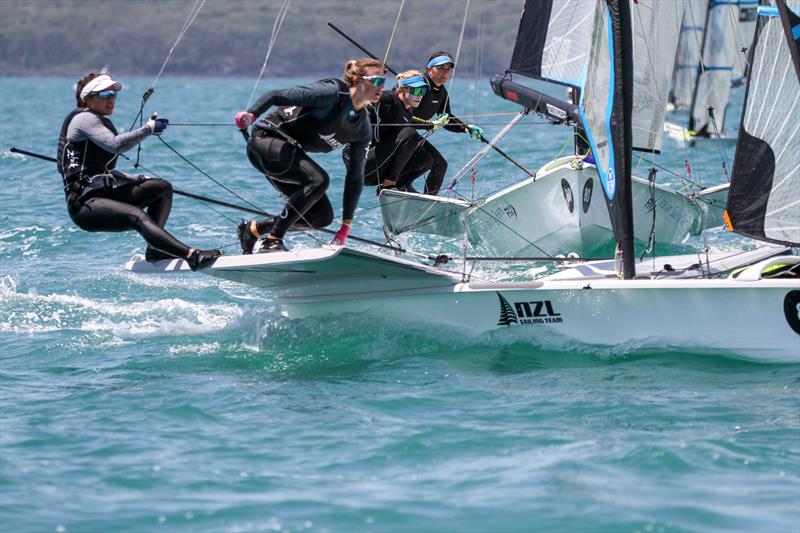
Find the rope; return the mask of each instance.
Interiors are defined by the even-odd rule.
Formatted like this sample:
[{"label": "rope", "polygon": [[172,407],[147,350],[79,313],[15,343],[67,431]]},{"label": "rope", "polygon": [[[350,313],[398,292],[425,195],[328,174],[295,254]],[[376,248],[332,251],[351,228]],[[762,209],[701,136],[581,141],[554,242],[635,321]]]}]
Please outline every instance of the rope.
[{"label": "rope", "polygon": [[286,15],[291,0],[284,0],[284,1],[280,8],[272,29],[271,35],[262,67],[257,78],[247,103],[246,109],[249,109],[258,86],[267,66],[268,60],[271,54],[275,42]]},{"label": "rope", "polygon": [[444,106],[446,108],[450,95],[456,72],[457,65],[459,64],[459,58],[464,36],[468,12],[469,12],[470,0],[466,0],[465,9],[460,32],[459,39],[455,56],[452,74],[449,81],[448,92]]},{"label": "rope", "polygon": [[206,1],[207,0],[196,0],[189,13],[182,29],[173,45],[170,49],[167,56],[164,61],[150,88],[154,90],[158,81],[164,70],[173,52],[199,13]]},{"label": "rope", "polygon": [[398,11],[392,32],[389,39],[383,61],[383,64],[385,67],[389,54],[398,25],[399,20],[404,6],[405,0],[401,0],[401,4]]}]

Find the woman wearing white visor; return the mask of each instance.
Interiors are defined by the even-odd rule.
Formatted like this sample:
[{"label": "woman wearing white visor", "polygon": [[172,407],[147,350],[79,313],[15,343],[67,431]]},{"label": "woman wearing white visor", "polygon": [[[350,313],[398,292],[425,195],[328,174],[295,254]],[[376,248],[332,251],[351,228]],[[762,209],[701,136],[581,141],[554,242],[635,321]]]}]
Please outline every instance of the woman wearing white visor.
[{"label": "woman wearing white visor", "polygon": [[168,121],[153,115],[145,126],[120,135],[108,117],[113,113],[118,93],[123,85],[105,74],[91,73],[78,82],[76,92],[77,108],[70,112],[63,122],[59,138],[57,165],[63,181],[69,215],[79,228],[92,232],[118,232],[136,230],[147,242],[146,259],[150,261],[176,258],[185,259],[193,270],[206,266],[223,253],[218,250],[201,250],[188,247],[164,230],[172,205],[172,187],[167,181],[129,174],[115,170],[118,155],[136,146],[148,136],[160,134],[167,126]]}]

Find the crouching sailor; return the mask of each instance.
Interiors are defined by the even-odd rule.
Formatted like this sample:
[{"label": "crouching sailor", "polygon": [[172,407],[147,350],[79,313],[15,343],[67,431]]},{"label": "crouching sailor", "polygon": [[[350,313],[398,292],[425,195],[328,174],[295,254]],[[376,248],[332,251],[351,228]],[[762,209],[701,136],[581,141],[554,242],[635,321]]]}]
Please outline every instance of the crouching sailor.
[{"label": "crouching sailor", "polygon": [[255,124],[247,148],[247,154],[250,161],[287,200],[284,209],[277,218],[243,222],[237,229],[243,254],[250,254],[259,238],[266,235],[260,252],[287,251],[282,239],[289,228],[322,228],[333,222],[333,210],[326,193],[330,179],[325,170],[309,157],[308,153],[326,153],[350,144],[350,159],[344,184],[342,225],[334,237],[334,244],[345,245],[363,186],[365,160],[371,137],[371,128],[366,106],[378,101],[385,80],[383,63],[370,57],[347,62],[343,79],[325,79],[312,84],[267,92],[248,110],[237,113],[235,122],[243,131],[272,106],[282,106]]},{"label": "crouching sailor", "polygon": [[160,119],[154,114],[144,127],[120,135],[108,117],[113,113],[118,92],[122,89],[122,84],[111,79],[108,75],[91,73],[78,82],[76,92],[77,108],[68,114],[63,123],[59,138],[57,166],[63,180],[69,216],[80,229],[92,232],[119,232],[133,230],[139,232],[148,244],[145,257],[149,261],[177,258],[185,259],[193,270],[204,267],[223,253],[219,250],[202,250],[188,247],[164,230],[172,205],[172,187],[167,181],[129,174],[115,170],[118,154],[133,148],[148,136],[160,134],[168,124],[167,119]]}]

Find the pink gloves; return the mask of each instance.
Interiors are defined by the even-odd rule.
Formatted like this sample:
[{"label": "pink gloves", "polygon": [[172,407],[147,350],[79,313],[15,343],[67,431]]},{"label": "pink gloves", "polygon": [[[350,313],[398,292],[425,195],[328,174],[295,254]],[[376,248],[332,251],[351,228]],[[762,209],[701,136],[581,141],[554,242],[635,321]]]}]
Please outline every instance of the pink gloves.
[{"label": "pink gloves", "polygon": [[336,245],[343,246],[346,244],[346,241],[352,226],[351,224],[342,224],[342,225],[335,235],[331,243]]},{"label": "pink gloves", "polygon": [[236,126],[240,129],[244,130],[248,128],[254,121],[255,117],[252,113],[245,111],[240,111],[235,116],[235,120]]}]

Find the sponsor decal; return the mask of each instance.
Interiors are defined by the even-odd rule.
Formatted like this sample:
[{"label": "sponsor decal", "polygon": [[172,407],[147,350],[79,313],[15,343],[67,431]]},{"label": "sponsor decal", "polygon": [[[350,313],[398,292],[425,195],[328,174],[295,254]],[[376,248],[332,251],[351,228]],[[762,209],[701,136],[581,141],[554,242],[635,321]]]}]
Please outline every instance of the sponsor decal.
[{"label": "sponsor decal", "polygon": [[583,188],[582,195],[582,208],[584,213],[588,213],[589,208],[591,204],[591,200],[593,191],[593,179],[589,178],[585,183]]},{"label": "sponsor decal", "polygon": [[785,295],[784,302],[784,313],[788,323],[792,330],[800,336],[800,290],[792,290]]},{"label": "sponsor decal", "polygon": [[335,133],[327,135],[319,134],[319,138],[325,142],[334,149],[339,149],[342,145],[340,142],[335,139]]},{"label": "sponsor decal", "polygon": [[609,168],[607,172],[606,179],[606,185],[607,193],[609,198],[613,198],[615,191],[615,174],[613,168]]},{"label": "sponsor decal", "polygon": [[498,292],[497,293],[499,299],[500,309],[498,325],[510,326],[512,324],[524,325],[549,324],[563,323],[564,320],[560,313],[556,312],[551,300],[521,301],[511,303]]},{"label": "sponsor decal", "polygon": [[574,209],[574,197],[569,183],[566,179],[562,178],[561,181],[562,191],[570,213],[573,213]]},{"label": "sponsor decal", "polygon": [[567,114],[564,110],[547,103],[546,108],[548,114],[557,118],[564,120],[567,118]]},{"label": "sponsor decal", "polygon": [[519,100],[519,96],[516,92],[509,90],[507,90],[505,95],[507,99],[512,100],[510,101],[518,102]]}]

